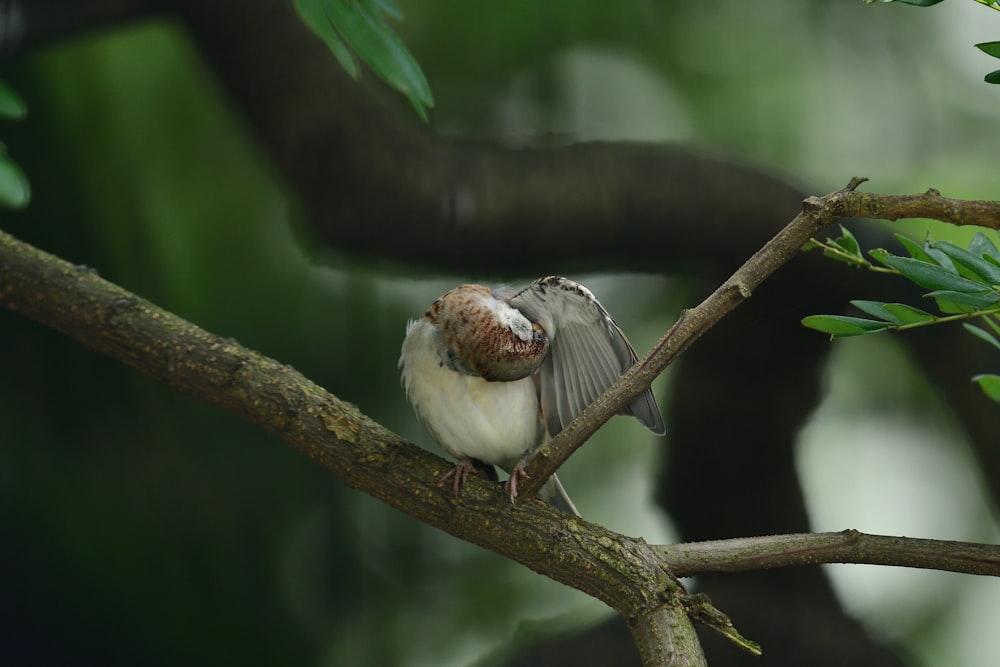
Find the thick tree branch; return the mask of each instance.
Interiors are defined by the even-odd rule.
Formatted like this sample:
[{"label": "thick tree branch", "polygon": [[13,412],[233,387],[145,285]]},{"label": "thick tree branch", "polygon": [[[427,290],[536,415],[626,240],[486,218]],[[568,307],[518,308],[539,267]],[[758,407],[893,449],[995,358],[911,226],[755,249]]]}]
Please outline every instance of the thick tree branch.
[{"label": "thick tree branch", "polygon": [[872,217],[876,214],[885,218],[918,217],[938,219],[958,225],[976,225],[1000,229],[1000,202],[945,199],[934,189],[920,195],[884,195],[856,192],[857,187],[867,179],[856,177],[842,190],[820,197],[810,197],[804,201],[802,211],[747,261],[727,280],[695,308],[684,311],[678,320],[645,357],[636,364],[565,429],[533,455],[526,469],[529,478],[518,487],[521,497],[532,497],[546,480],[595,432],[630,401],[648,388],[653,380],[681,353],[737,306],[747,299],[764,280],[799,253],[802,246],[819,231],[835,220],[848,217]]},{"label": "thick tree branch", "polygon": [[643,665],[675,665],[675,656],[684,655],[688,665],[703,667],[707,665],[693,626],[688,624],[681,628],[675,627],[675,618],[679,616],[688,617],[688,610],[684,608],[682,596],[674,595],[661,606],[627,620],[630,631],[637,648]]},{"label": "thick tree branch", "polygon": [[[597,142],[552,148],[511,149],[494,143],[464,141],[434,135],[405,108],[401,116],[388,111],[384,102],[345,75],[324,44],[304,26],[289,3],[263,0],[242,3],[237,14],[222,0],[185,0],[174,5],[223,87],[302,200],[315,234],[325,243],[340,250],[444,270],[521,276],[553,272],[555,266],[586,261],[588,269],[621,268],[625,256],[631,270],[680,271],[696,259],[700,266],[713,261],[729,269],[745,258],[744,249],[761,245],[768,220],[791,215],[803,195],[796,187],[759,169],[677,145],[627,142]],[[725,247],[703,231],[707,228],[726,231]]]},{"label": "thick tree branch", "polygon": [[[49,0],[44,3],[17,2],[25,25],[0,40],[0,54],[42,47],[63,37],[151,15],[178,20],[201,50],[220,85],[300,200],[316,237],[338,250],[445,270],[522,276],[553,271],[554,266],[585,261],[590,269],[621,268],[620,257],[628,257],[630,270],[681,271],[690,265],[731,267],[745,258],[745,248],[759,246],[771,220],[791,215],[803,194],[785,180],[752,165],[737,163],[682,146],[631,142],[596,142],[558,147],[512,149],[493,143],[465,141],[435,135],[401,102],[368,77],[355,83],[285,0],[246,0],[236,12],[228,0],[87,0]],[[726,230],[724,237],[705,233],[705,229]],[[399,102],[400,114],[387,107]]]},{"label": "thick tree branch", "polygon": [[[185,17],[222,82],[302,199],[320,236],[341,248],[462,271],[549,272],[569,261],[622,268],[619,258],[628,256],[628,267],[683,273],[690,269],[702,276],[732,268],[763,241],[760,230],[792,214],[802,197],[794,187],[749,168],[671,147],[619,144],[594,144],[554,150],[513,151],[431,137],[414,123],[399,123],[369,103],[295,17],[289,2],[245,2],[238,14],[225,2],[137,3],[184,9]],[[780,461],[789,458],[778,446],[766,454],[756,448],[752,460],[767,477],[766,489],[753,489],[755,501],[741,511],[713,514],[712,503],[700,503],[680,525],[686,534],[733,535],[733,526],[759,534],[809,529],[795,494],[794,471],[785,475]],[[978,448],[987,476],[999,470],[992,436],[994,417],[975,413],[975,397],[960,393],[971,388],[963,368],[950,363],[935,377],[982,446]],[[821,286],[815,273],[799,281],[831,297],[851,281],[851,274]],[[716,472],[715,484],[735,497],[748,497],[738,480]],[[772,400],[793,423],[802,407],[790,408],[788,398]],[[687,499],[691,488],[675,478],[666,493]],[[38,12],[48,26],[53,6],[79,2],[46,2]],[[688,365],[695,384],[710,385],[707,374]],[[696,425],[704,411],[678,406]],[[750,577],[722,577],[719,581],[746,582]],[[712,501],[726,504],[725,493],[717,493]],[[704,392],[691,399],[708,405]],[[738,457],[728,457],[729,466],[738,467]],[[812,356],[804,364],[817,364],[822,357]],[[754,436],[765,441],[771,433],[757,432]],[[785,637],[789,619],[779,620]],[[771,521],[771,529],[752,526]],[[45,41],[43,35],[22,44]],[[673,503],[675,520],[681,503]]]},{"label": "thick tree branch", "polygon": [[876,564],[938,570],[979,575],[1000,576],[1000,546],[994,545],[865,534],[853,529],[835,533],[781,535],[688,543],[655,547],[674,574],[681,577],[712,572],[737,572],[787,566],[832,563]]},{"label": "thick tree branch", "polygon": [[525,502],[512,507],[500,487],[476,480],[465,487],[459,504],[434,482],[450,467],[445,461],[402,439],[315,384],[290,367],[203,330],[99,277],[94,270],[68,263],[0,232],[0,304],[53,328],[92,349],[115,358],[175,390],[220,407],[273,434],[333,472],[344,484],[364,491],[430,525],[505,556],[536,571],[600,599],[635,624],[651,616],[679,653],[669,656],[677,664],[701,665],[701,651],[689,620],[675,597],[684,590],[662,566],[656,552],[641,539],[627,537],[565,515],[542,502]]},{"label": "thick tree branch", "polygon": [[[752,569],[821,562],[865,562],[997,575],[1000,560],[997,547],[864,535],[851,531],[833,535],[796,535],[652,548],[642,542],[575,519],[569,521],[541,503],[522,503],[511,510],[496,487],[476,482],[468,487],[458,505],[432,483],[445,470],[442,460],[411,445],[311,382],[291,368],[207,332],[100,278],[93,270],[69,264],[0,232],[0,304],[52,327],[91,348],[111,356],[178,391],[219,406],[276,435],[334,472],[342,481],[455,536],[487,548],[603,600],[627,619],[646,664],[665,664],[668,658],[704,661],[671,572],[685,574]],[[854,206],[870,206],[871,198],[851,199],[862,179],[854,179],[844,190],[804,202],[803,212],[701,305],[686,312],[650,354],[564,432],[586,437],[618,410],[615,400],[623,404],[645,387],[666,364],[744,299],[818,230]],[[956,219],[988,220],[1000,207],[978,202],[974,218],[953,201],[946,211]],[[562,435],[536,460],[551,462],[547,450],[557,449],[570,439]],[[668,644],[656,644],[651,638],[668,628]],[[545,479],[536,472],[530,482]]]}]

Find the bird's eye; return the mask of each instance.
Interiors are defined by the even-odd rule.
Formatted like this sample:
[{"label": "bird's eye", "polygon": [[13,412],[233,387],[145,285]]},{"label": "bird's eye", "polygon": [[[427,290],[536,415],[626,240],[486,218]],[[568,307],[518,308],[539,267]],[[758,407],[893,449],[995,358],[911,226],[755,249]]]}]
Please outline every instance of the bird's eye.
[{"label": "bird's eye", "polygon": [[546,333],[539,323],[532,323],[533,340],[546,339],[547,337]]}]

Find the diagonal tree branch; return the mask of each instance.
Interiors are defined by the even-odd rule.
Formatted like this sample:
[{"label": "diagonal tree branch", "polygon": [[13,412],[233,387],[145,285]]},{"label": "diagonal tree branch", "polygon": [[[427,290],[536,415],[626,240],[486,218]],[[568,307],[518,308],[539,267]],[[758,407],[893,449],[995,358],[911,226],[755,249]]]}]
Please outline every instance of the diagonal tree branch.
[{"label": "diagonal tree branch", "polygon": [[[413,445],[313,383],[292,368],[204,330],[99,277],[93,269],[73,265],[0,232],[0,304],[48,326],[94,350],[110,356],[177,391],[222,408],[271,433],[333,472],[341,481],[456,537],[486,548],[605,602],[625,618],[637,637],[668,629],[672,664],[701,665],[705,663],[692,624],[679,601],[683,589],[662,565],[656,552],[642,540],[618,534],[581,520],[566,521],[564,514],[542,502],[520,503],[513,509],[500,487],[476,480],[465,487],[460,504],[434,483],[450,466],[440,458]],[[661,653],[642,654],[654,661]]]},{"label": "diagonal tree branch", "polygon": [[[255,110],[247,113],[261,140],[299,190],[322,237],[345,247],[379,255],[388,246],[390,254],[412,262],[416,256],[433,257],[438,266],[461,270],[550,271],[554,259],[593,257],[595,247],[638,258],[637,267],[674,270],[690,257],[728,270],[746,255],[738,247],[757,247],[759,242],[750,231],[767,228],[768,221],[784,217],[802,197],[794,189],[697,156],[671,155],[671,149],[649,146],[595,145],[571,147],[554,157],[528,150],[513,154],[454,143],[439,150],[419,132],[404,132],[410,139],[401,142],[392,129],[365,130],[349,116],[344,123],[336,108],[349,106],[350,91],[300,77],[287,77],[287,71],[322,71],[322,67],[306,67],[293,56],[309,50],[310,40],[292,32],[302,26],[269,16],[255,22],[233,14],[225,2],[188,2],[169,7],[185,6],[195,33],[237,102]],[[424,224],[412,225],[383,198],[387,181],[399,196],[398,208]],[[275,93],[268,81],[316,92],[313,98]],[[572,193],[576,207],[554,206],[549,191]],[[728,229],[727,238],[739,240],[720,250],[719,235],[704,234],[704,228]],[[267,1],[248,5],[272,5],[275,13],[291,14],[289,3]],[[546,243],[520,243],[523,233],[537,237],[544,223]],[[474,226],[460,214],[469,200],[476,203]],[[380,150],[368,150],[382,138],[393,160],[382,159]],[[720,172],[710,187],[692,175]],[[689,204],[683,195],[693,190],[705,195]],[[636,239],[667,238],[671,243],[634,243]],[[670,247],[683,249],[689,257],[672,257]],[[441,165],[432,179],[427,176],[427,165]],[[390,217],[400,233],[386,234]],[[162,3],[137,1],[133,4],[163,7]],[[591,223],[586,234],[578,233],[582,222]],[[3,264],[0,260],[0,292],[4,288]],[[351,137],[346,151],[337,138]],[[40,9],[48,24],[52,12]],[[678,225],[678,221],[695,220],[697,224]],[[473,229],[474,237],[456,235]],[[606,258],[590,265],[608,266]],[[212,30],[214,15],[221,30]],[[362,159],[347,160],[349,153]]]},{"label": "diagonal tree branch", "polygon": [[855,176],[844,189],[824,196],[807,198],[800,213],[784,228],[740,267],[732,276],[696,307],[683,312],[678,320],[645,357],[637,363],[558,435],[535,452],[526,469],[528,477],[519,487],[519,495],[531,498],[553,473],[595,432],[630,401],[648,388],[653,380],[688,347],[752,294],[762,282],[798,253],[810,238],[835,220],[850,217],[877,217],[893,220],[905,217],[932,218],[958,225],[976,225],[1000,230],[1000,201],[968,201],[944,198],[935,189],[916,195],[885,195],[857,192],[857,188],[868,179]]},{"label": "diagonal tree branch", "polygon": [[[788,536],[656,548],[578,519],[569,519],[540,502],[521,503],[512,509],[499,488],[474,480],[457,503],[433,484],[447,467],[441,459],[412,445],[316,385],[288,366],[203,330],[105,280],[88,267],[74,266],[0,232],[0,303],[128,365],[179,392],[216,405],[277,436],[329,469],[342,481],[455,536],[494,551],[604,601],[627,619],[645,664],[705,664],[686,609],[693,608],[672,572],[683,573],[751,569],[817,562],[868,562],[997,575],[997,547],[841,533],[834,536]],[[834,219],[855,213],[858,206],[872,206],[870,197],[853,197],[863,179],[853,179],[845,189],[821,198],[806,199],[802,213],[696,309],[686,312],[647,358],[636,366],[547,449],[559,450],[572,437],[586,437],[650,382],[671,360],[744,299],[811,236]],[[940,209],[956,220],[986,222],[998,227],[1000,204],[977,201],[975,215],[953,201]],[[543,451],[539,461],[555,461]],[[532,481],[536,484],[545,477],[536,473]]]}]

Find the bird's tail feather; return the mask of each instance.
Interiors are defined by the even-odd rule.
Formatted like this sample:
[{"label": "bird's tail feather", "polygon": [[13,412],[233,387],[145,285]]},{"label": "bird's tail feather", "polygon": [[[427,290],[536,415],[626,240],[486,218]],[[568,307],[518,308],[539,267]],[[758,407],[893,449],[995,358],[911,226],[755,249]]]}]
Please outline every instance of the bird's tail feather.
[{"label": "bird's tail feather", "polygon": [[555,507],[573,516],[580,516],[580,514],[556,475],[554,473],[542,487],[539,493],[541,497]]}]

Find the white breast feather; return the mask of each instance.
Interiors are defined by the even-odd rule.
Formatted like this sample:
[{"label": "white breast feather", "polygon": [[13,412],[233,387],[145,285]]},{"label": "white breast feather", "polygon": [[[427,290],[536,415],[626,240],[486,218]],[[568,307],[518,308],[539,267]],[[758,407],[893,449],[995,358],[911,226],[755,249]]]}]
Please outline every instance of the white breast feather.
[{"label": "white breast feather", "polygon": [[443,449],[456,458],[471,457],[509,469],[527,450],[536,446],[543,436],[543,428],[539,419],[538,400],[535,386],[530,378],[509,382],[488,382],[479,377],[462,374],[451,369],[442,355],[443,347],[439,332],[427,320],[416,320],[409,324],[400,359],[403,382],[407,396],[420,420]]}]

